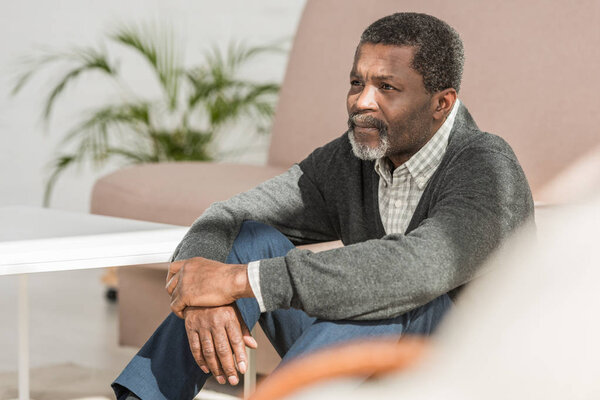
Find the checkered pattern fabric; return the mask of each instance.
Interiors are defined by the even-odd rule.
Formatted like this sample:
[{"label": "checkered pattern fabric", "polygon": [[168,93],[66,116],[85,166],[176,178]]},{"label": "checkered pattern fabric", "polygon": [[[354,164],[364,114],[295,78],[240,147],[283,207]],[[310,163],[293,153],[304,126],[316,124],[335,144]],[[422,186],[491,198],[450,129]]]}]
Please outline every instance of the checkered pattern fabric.
[{"label": "checkered pattern fabric", "polygon": [[406,162],[398,167],[392,172],[390,168],[391,164],[386,157],[376,160],[375,169],[380,178],[378,190],[379,198],[379,208],[382,222],[387,234],[398,233],[405,233],[414,212],[429,180],[441,162],[446,150],[449,136],[460,102],[457,99],[451,112],[443,124],[429,141],[414,155]]}]

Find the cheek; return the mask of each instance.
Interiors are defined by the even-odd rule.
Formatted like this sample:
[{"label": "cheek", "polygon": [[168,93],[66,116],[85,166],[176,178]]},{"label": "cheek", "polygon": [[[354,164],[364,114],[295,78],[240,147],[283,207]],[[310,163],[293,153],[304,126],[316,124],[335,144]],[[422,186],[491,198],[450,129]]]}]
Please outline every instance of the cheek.
[{"label": "cheek", "polygon": [[396,146],[405,144],[411,141],[410,132],[414,131],[414,124],[409,115],[404,114],[395,112],[392,116],[388,116],[388,131],[389,139],[392,144]]},{"label": "cheek", "polygon": [[356,96],[350,93],[348,93],[347,97],[346,101],[347,100],[346,104],[348,113],[349,114],[351,113],[352,107],[355,102],[355,98]]},{"label": "cheek", "polygon": [[398,94],[396,95],[389,95],[379,99],[379,105],[380,111],[382,115],[390,125],[393,124],[403,124],[410,113],[410,104],[408,104],[404,96]]},{"label": "cheek", "polygon": [[388,108],[382,109],[382,117],[381,117],[391,130],[393,128],[398,128],[406,125],[406,119],[404,114],[397,109],[392,108]]}]

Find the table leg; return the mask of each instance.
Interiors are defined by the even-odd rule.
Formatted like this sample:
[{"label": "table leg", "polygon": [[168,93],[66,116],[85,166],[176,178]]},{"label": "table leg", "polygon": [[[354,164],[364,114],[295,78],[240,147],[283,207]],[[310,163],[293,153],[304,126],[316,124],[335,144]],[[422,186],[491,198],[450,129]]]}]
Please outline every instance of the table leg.
[{"label": "table leg", "polygon": [[248,357],[248,365],[247,370],[244,376],[244,398],[248,398],[255,390],[256,384],[256,373],[257,375],[256,366],[256,358],[255,349],[246,348]]},{"label": "table leg", "polygon": [[27,274],[20,274],[19,279],[18,310],[18,388],[19,400],[30,400],[29,385],[29,325],[28,278]]}]

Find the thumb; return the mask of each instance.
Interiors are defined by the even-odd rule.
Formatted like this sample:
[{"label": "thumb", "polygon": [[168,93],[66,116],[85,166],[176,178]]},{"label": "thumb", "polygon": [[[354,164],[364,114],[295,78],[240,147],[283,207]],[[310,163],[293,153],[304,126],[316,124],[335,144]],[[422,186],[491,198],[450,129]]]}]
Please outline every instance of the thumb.
[{"label": "thumb", "polygon": [[258,345],[256,341],[251,334],[245,323],[241,320],[241,326],[243,339],[245,344],[249,347],[253,349],[257,349]]},{"label": "thumb", "polygon": [[258,346],[258,345],[255,339],[249,334],[244,334],[243,337],[244,342],[248,348],[249,347],[255,350]]}]

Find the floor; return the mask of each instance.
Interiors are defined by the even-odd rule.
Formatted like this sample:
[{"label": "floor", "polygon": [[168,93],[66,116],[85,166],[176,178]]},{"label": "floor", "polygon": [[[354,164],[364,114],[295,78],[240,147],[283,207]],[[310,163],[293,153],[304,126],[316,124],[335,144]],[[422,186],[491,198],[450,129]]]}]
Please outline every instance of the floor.
[{"label": "floor", "polygon": [[[30,334],[31,394],[39,400],[114,399],[109,385],[138,349],[117,346],[117,304],[105,300],[105,288],[100,281],[102,269],[51,273],[29,275]],[[17,377],[16,373],[18,340],[17,323],[17,300],[18,278],[14,276],[0,276],[0,370],[0,400],[16,398]],[[217,391],[241,397],[241,387],[235,388],[222,387],[215,382],[208,382],[205,399],[232,398],[213,392]]]}]

